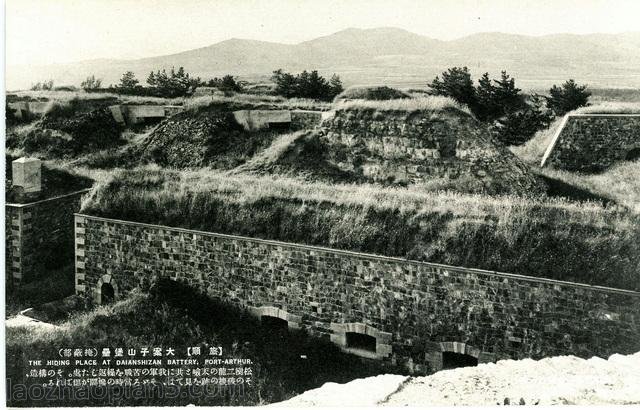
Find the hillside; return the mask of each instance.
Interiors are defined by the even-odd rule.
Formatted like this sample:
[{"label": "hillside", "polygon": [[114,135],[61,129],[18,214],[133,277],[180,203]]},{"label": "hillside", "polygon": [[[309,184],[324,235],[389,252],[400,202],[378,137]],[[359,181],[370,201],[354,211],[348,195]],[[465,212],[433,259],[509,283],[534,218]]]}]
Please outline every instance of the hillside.
[{"label": "hillside", "polygon": [[346,84],[379,83],[421,86],[448,67],[456,65],[469,65],[477,76],[486,70],[495,75],[506,69],[525,88],[541,86],[546,87],[568,78],[600,87],[619,87],[640,86],[640,33],[574,35],[570,34],[547,35],[538,37],[500,33],[481,33],[450,41],[436,40],[396,28],[357,29],[351,28],[330,35],[293,45],[241,39],[231,39],[208,46],[175,54],[132,60],[95,60],[45,66],[22,67],[9,65],[7,69],[7,85],[9,90],[23,88],[44,78],[53,78],[57,84],[78,84],[88,75],[94,74],[103,79],[105,84],[116,83],[124,71],[133,70],[141,80],[147,77],[149,71],[164,67],[181,66],[194,75],[206,78],[230,73],[252,79],[268,77],[273,70],[280,68],[293,71],[307,69],[316,69],[327,76],[334,72],[340,75]]}]

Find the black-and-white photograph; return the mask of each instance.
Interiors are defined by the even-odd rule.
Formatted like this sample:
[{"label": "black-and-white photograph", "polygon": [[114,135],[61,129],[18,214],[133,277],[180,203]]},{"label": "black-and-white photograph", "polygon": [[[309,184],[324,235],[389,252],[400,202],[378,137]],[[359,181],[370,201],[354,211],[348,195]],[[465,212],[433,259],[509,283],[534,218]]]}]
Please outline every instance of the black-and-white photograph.
[{"label": "black-and-white photograph", "polygon": [[3,343],[4,403],[9,408],[241,406],[308,407],[425,407],[535,405],[640,405],[640,2],[632,0],[4,0],[4,220]]}]

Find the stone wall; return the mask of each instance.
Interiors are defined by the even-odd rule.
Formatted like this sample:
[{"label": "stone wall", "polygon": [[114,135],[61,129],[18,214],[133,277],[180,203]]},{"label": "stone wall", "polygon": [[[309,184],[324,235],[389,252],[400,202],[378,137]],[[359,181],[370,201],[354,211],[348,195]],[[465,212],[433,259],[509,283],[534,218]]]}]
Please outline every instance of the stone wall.
[{"label": "stone wall", "polygon": [[5,265],[7,276],[15,284],[26,283],[38,278],[46,267],[51,267],[67,261],[73,261],[73,246],[74,230],[73,223],[74,213],[80,210],[82,196],[88,189],[61,196],[25,204],[17,204],[7,203],[5,207],[6,216],[5,221],[5,250],[6,254]]},{"label": "stone wall", "polygon": [[[291,328],[303,328],[315,335],[332,341],[351,353],[407,366],[411,370],[422,373],[441,369],[444,350],[465,353],[485,362],[505,358],[539,358],[552,355],[573,354],[583,357],[640,351],[640,293],[516,275],[461,268],[301,245],[114,220],[78,214],[76,218],[76,291],[100,303],[102,285],[112,285],[118,299],[140,284],[156,276],[168,277],[188,284],[222,300],[246,307],[256,314],[273,316],[286,320]],[[348,332],[369,335],[375,342],[375,349],[367,350],[348,345]]]},{"label": "stone wall", "polygon": [[429,182],[436,178],[455,181],[466,180],[473,190],[494,193],[508,193],[540,192],[544,189],[537,178],[531,174],[527,166],[502,145],[494,140],[483,126],[467,114],[452,112],[401,112],[387,111],[381,112],[371,109],[338,110],[333,117],[323,121],[320,133],[330,152],[330,158],[341,170],[358,173],[375,182],[400,183],[413,183]]},{"label": "stone wall", "polygon": [[557,168],[575,171],[584,171],[597,172],[608,168],[618,161],[635,159],[640,158],[640,115],[604,114],[581,114],[566,116],[555,135],[544,156],[541,166],[550,165]]}]

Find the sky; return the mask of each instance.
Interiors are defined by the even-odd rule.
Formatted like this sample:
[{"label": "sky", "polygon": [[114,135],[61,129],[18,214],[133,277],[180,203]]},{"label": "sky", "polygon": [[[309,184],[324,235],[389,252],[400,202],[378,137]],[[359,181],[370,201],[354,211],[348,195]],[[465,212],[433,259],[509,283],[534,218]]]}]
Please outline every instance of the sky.
[{"label": "sky", "polygon": [[534,35],[561,33],[615,33],[640,30],[640,0],[346,0],[6,0],[6,63],[10,65],[59,63],[101,58],[132,59],[173,53],[206,46],[231,38],[242,38],[285,43],[296,43],[326,35],[348,28],[398,27],[437,39],[447,40],[487,31]]}]

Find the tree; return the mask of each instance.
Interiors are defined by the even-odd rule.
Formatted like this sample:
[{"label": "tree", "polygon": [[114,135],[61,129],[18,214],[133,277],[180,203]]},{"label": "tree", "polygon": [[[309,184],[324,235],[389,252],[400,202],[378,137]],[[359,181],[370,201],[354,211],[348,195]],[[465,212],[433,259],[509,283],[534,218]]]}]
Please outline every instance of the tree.
[{"label": "tree", "polygon": [[42,90],[52,90],[54,87],[54,82],[53,80],[50,80],[43,82],[42,86]]},{"label": "tree", "polygon": [[297,80],[295,76],[289,73],[283,72],[282,68],[274,71],[271,79],[276,84],[275,93],[283,96],[287,98],[293,97],[297,91],[296,88]]},{"label": "tree", "polygon": [[81,88],[85,90],[86,91],[91,91],[100,89],[102,85],[102,79],[96,79],[94,75],[92,75],[88,77],[81,83]]},{"label": "tree", "polygon": [[210,80],[207,84],[208,86],[215,87],[222,91],[229,92],[240,92],[244,89],[239,82],[231,75],[226,75],[221,78],[214,78]]},{"label": "tree", "polygon": [[554,85],[549,91],[550,96],[546,97],[547,105],[556,115],[560,116],[578,108],[589,105],[588,100],[592,92],[586,91],[587,85],[578,85],[572,78],[564,83],[561,87]]},{"label": "tree", "polygon": [[118,88],[125,90],[131,90],[135,89],[138,85],[139,81],[135,78],[135,74],[131,71],[128,71],[123,74],[117,87]]},{"label": "tree", "polygon": [[442,73],[442,81],[437,75],[429,86],[431,94],[436,95],[448,96],[459,102],[468,106],[473,112],[477,105],[477,97],[476,92],[471,75],[467,67],[453,67]]},{"label": "tree", "polygon": [[549,126],[554,117],[552,113],[545,107],[544,100],[541,96],[535,94],[530,97],[528,102],[524,102],[520,109],[511,111],[496,121],[492,128],[492,130],[497,138],[507,145],[521,145],[533,137],[536,132]]},{"label": "tree", "polygon": [[334,74],[329,82],[315,70],[310,72],[304,71],[296,75],[284,72],[280,69],[274,71],[271,79],[276,85],[275,93],[290,98],[294,97],[318,99],[323,100],[330,100],[342,91],[342,84],[340,78]]},{"label": "tree", "polygon": [[552,113],[546,108],[542,97],[534,95],[527,98],[515,84],[515,79],[510,76],[503,70],[499,79],[491,79],[488,73],[484,73],[478,81],[478,85],[474,87],[469,70],[465,67],[453,67],[442,73],[442,80],[437,76],[429,86],[432,94],[448,96],[463,104],[467,105],[477,119],[488,124],[491,130],[498,139],[508,145],[519,145],[527,141],[539,130],[549,125],[553,117]]},{"label": "tree", "polygon": [[150,90],[152,95],[169,98],[180,97],[188,95],[199,83],[199,79],[193,81],[182,65],[177,71],[172,67],[168,75],[165,69],[159,70],[155,73],[152,71],[147,78],[147,82],[151,88]]},{"label": "tree", "polygon": [[48,90],[52,90],[54,87],[54,81],[52,80],[46,80],[48,81],[38,82],[32,85],[30,89],[33,91]]},{"label": "tree", "polygon": [[155,86],[157,83],[156,79],[155,74],[152,70],[146,80],[146,82],[151,86]]},{"label": "tree", "polygon": [[331,94],[335,96],[343,92],[344,90],[340,77],[335,74],[333,74],[329,82],[330,92]]},{"label": "tree", "polygon": [[471,108],[478,119],[488,122],[494,121],[499,118],[507,114],[524,108],[525,104],[525,97],[519,88],[515,87],[515,80],[508,75],[505,71],[502,71],[500,80],[491,80],[488,73],[484,73],[479,80],[476,90],[476,106]]}]

